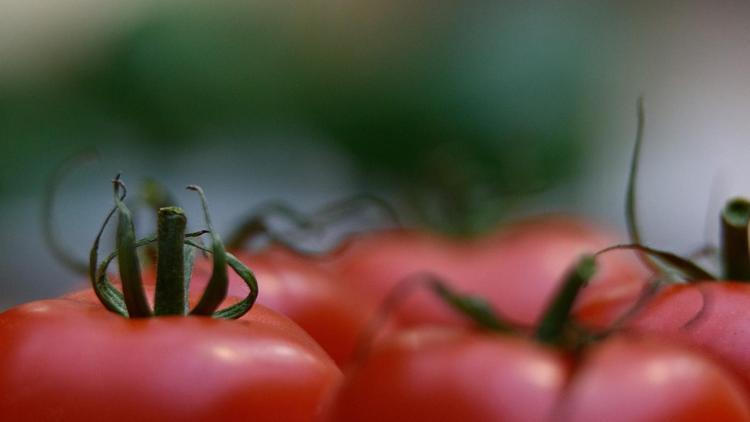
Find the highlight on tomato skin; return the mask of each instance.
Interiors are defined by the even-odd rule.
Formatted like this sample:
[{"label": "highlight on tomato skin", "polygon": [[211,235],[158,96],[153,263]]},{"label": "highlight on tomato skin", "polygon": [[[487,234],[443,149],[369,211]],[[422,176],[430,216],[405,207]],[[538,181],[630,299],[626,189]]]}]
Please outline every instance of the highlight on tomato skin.
[{"label": "highlight on tomato skin", "polygon": [[[706,281],[687,284],[667,286],[660,291],[621,328],[626,331],[646,335],[655,335],[698,350],[712,357],[736,374],[750,392],[750,317],[747,310],[750,309],[750,285],[743,282],[723,281],[725,282]],[[617,295],[613,294],[601,304],[593,302],[576,310],[576,317],[589,326],[600,327],[611,322],[613,305],[617,303]]]},{"label": "highlight on tomato skin", "polygon": [[470,420],[547,421],[553,420],[588,421],[701,421],[705,420],[750,421],[747,396],[735,378],[713,362],[690,350],[653,340],[625,337],[617,338],[589,349],[580,359],[524,339],[484,333],[452,327],[420,327],[398,333],[375,345],[368,356],[348,372],[327,414],[328,422],[397,420],[422,421],[466,421]]},{"label": "highlight on tomato skin", "polygon": [[[321,269],[316,260],[298,255],[279,246],[275,246],[258,252],[235,252],[238,258],[252,266],[253,271],[261,286],[257,302],[266,306],[288,317],[300,326],[342,367],[350,361],[360,334],[375,313],[376,304],[334,274]],[[193,286],[198,287],[204,285],[210,274],[210,267],[207,261],[199,260],[193,274]],[[247,286],[234,274],[230,274],[229,293],[240,297],[247,294]]]},{"label": "highlight on tomato skin", "polygon": [[568,369],[563,357],[536,345],[515,339],[491,339],[453,328],[441,327],[421,327],[401,332],[378,344],[361,364],[357,365],[348,372],[328,416],[328,421],[371,421],[394,420],[427,421],[509,420],[542,421],[552,412],[558,391],[564,383]]}]

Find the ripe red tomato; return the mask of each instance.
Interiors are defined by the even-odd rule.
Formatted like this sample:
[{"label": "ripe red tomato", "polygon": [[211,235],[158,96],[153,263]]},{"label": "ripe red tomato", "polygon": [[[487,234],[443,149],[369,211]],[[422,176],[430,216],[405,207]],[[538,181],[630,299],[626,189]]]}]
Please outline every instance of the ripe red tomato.
[{"label": "ripe red tomato", "polygon": [[[502,227],[494,233],[475,240],[452,240],[428,233],[416,231],[398,230],[366,234],[353,239],[340,257],[328,265],[330,269],[373,301],[378,302],[397,284],[407,276],[420,272],[430,272],[459,285],[463,291],[485,297],[508,319],[527,326],[534,323],[558,286],[562,274],[581,254],[594,252],[614,243],[613,236],[605,231],[571,217],[554,216],[528,220]],[[647,273],[631,254],[611,254],[600,257],[601,270],[580,300],[586,302],[590,295],[597,296],[596,291],[616,289],[635,297],[642,287]],[[408,324],[417,322],[454,321],[456,317],[428,293],[418,293],[397,312],[399,320]]]},{"label": "ripe red tomato", "polygon": [[203,317],[168,317],[128,319],[104,310],[90,290],[69,297],[28,303],[0,314],[0,410],[5,420],[105,420],[110,421],[207,420],[310,421],[318,416],[327,397],[341,376],[338,367],[306,333],[285,317],[258,305],[237,322]]},{"label": "ripe red tomato", "polygon": [[[288,317],[308,332],[340,366],[349,361],[360,332],[372,316],[374,305],[351,286],[338,279],[335,275],[320,269],[316,262],[280,247],[272,247],[257,253],[236,252],[237,257],[250,265],[261,286],[257,302],[266,306]],[[211,268],[209,261],[200,261],[194,269],[193,285],[202,289],[210,275]],[[230,273],[229,294],[244,297],[247,293],[247,286],[236,274]]]},{"label": "ripe red tomato", "polygon": [[396,420],[421,421],[535,421],[563,420],[582,421],[745,421],[750,420],[750,411],[741,386],[721,368],[698,354],[679,347],[644,339],[622,337],[596,345],[578,359],[523,339],[450,327],[421,327],[400,332],[377,344],[366,359],[347,375],[328,413],[329,421],[375,421]]},{"label": "ripe red tomato", "polygon": [[[718,282],[714,281],[683,285],[673,285],[665,288],[627,324],[626,329],[638,333],[649,333],[695,347],[715,358],[739,376],[750,390],[750,317],[747,312],[750,307],[750,285],[738,282]],[[594,326],[606,326],[612,319],[612,313],[616,313],[622,304],[627,304],[627,299],[618,300],[617,295],[611,295],[601,303],[593,302],[581,307],[577,311],[578,318]]]}]

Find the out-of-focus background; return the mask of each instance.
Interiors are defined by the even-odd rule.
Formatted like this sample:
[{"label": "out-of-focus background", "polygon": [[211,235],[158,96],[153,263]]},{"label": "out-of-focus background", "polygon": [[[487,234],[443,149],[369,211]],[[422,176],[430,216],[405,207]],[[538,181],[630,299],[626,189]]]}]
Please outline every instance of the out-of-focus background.
[{"label": "out-of-focus background", "polygon": [[458,235],[481,233],[501,220],[541,212],[573,212],[620,229],[628,162],[636,127],[635,104],[638,95],[645,95],[647,123],[639,198],[642,224],[647,243],[679,252],[690,251],[715,235],[718,210],[729,195],[750,192],[750,25],[750,7],[742,2],[680,2],[679,7],[649,2],[533,2],[330,0],[295,2],[91,0],[0,0],[0,225],[4,237],[0,257],[0,309],[28,300],[59,294],[83,282],[54,260],[42,241],[41,211],[44,186],[51,173],[65,158],[94,145],[100,153],[100,162],[82,167],[62,181],[54,216],[58,231],[72,254],[84,257],[111,201],[110,179],[120,170],[134,194],[145,177],[160,179],[192,216],[198,216],[197,200],[181,187],[196,182],[207,190],[218,229],[226,232],[255,205],[267,199],[282,199],[305,211],[356,192],[375,192],[393,201],[411,223]]}]

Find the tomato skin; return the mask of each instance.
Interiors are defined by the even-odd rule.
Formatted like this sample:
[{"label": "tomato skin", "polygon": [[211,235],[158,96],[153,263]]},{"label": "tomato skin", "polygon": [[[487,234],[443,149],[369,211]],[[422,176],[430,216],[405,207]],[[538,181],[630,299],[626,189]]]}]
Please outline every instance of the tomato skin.
[{"label": "tomato skin", "polygon": [[[372,316],[375,304],[365,298],[351,286],[348,285],[334,275],[321,269],[315,261],[295,254],[280,247],[273,247],[258,253],[236,252],[237,257],[251,266],[260,286],[257,302],[270,308],[288,317],[309,333],[340,366],[350,361],[360,332]],[[193,275],[192,287],[203,288],[210,276],[211,267],[209,261],[201,261],[197,265]],[[238,296],[245,296],[248,290],[244,282],[233,271],[230,275],[229,293]]]},{"label": "tomato skin", "polygon": [[[420,272],[431,272],[460,287],[462,292],[482,295],[486,298],[506,317],[523,325],[534,324],[558,287],[563,274],[582,254],[594,252],[615,243],[613,236],[602,230],[571,217],[551,216],[537,218],[503,226],[495,232],[475,240],[451,240],[424,232],[399,230],[368,234],[354,239],[341,257],[330,265],[330,269],[375,301],[379,301],[398,283],[409,275]],[[625,290],[633,297],[637,296],[648,274],[631,253],[612,253],[601,257],[599,274],[592,280],[590,292],[583,292],[581,301],[585,302],[592,293],[601,289],[607,290],[615,287]],[[416,294],[398,313],[398,319],[405,323],[456,321],[456,317],[428,292]]]},{"label": "tomato skin", "polygon": [[328,412],[328,421],[357,421],[361,422],[391,420],[428,421],[550,421],[554,420],[597,421],[725,420],[740,421],[750,420],[747,400],[737,382],[716,365],[697,354],[675,346],[638,338],[620,338],[595,346],[575,367],[571,357],[520,338],[484,334],[453,328],[423,327],[401,332],[376,345],[367,359],[348,373]]},{"label": "tomato skin", "polygon": [[[568,371],[565,359],[560,355],[521,340],[480,336],[458,330],[424,327],[414,330],[403,331],[377,345],[365,362],[348,373],[330,412],[330,421],[373,421],[396,420],[423,421],[451,421],[508,420],[541,421],[551,412]],[[543,374],[544,381],[536,380],[532,374],[536,371]]]},{"label": "tomato skin", "polygon": [[225,321],[202,317],[162,317],[130,320],[108,312],[92,301],[93,292],[87,291],[71,297],[33,302],[0,313],[0,410],[6,420],[173,420],[204,421],[221,419],[273,421],[277,420],[308,421],[317,417],[332,388],[340,380],[340,371],[320,347],[290,320],[257,304],[242,321]]},{"label": "tomato skin", "polygon": [[[742,379],[749,392],[750,390],[750,317],[747,312],[750,307],[750,284],[737,282],[726,282],[707,281],[681,285],[672,285],[663,289],[625,327],[628,331],[656,335],[694,347],[716,359],[730,369]],[[628,299],[619,302],[612,296],[602,304],[592,303],[577,310],[578,318],[590,325],[601,327],[605,325],[612,319],[610,313]]]},{"label": "tomato skin", "polygon": [[596,347],[584,358],[583,365],[573,377],[569,390],[565,392],[563,405],[559,412],[563,419],[575,421],[684,421],[728,420],[745,421],[750,420],[747,398],[739,382],[718,365],[699,354],[671,344],[641,339],[630,339],[620,338],[613,341],[607,341]]}]

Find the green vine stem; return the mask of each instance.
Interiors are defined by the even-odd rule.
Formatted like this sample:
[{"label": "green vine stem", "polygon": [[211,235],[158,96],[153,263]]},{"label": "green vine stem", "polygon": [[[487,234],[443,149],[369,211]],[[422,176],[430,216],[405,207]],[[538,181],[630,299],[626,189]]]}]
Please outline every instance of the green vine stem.
[{"label": "green vine stem", "polygon": [[727,280],[742,281],[750,281],[750,251],[748,243],[748,231],[750,219],[750,202],[741,198],[734,198],[728,202],[723,211],[721,217],[721,246],[723,270],[723,275]]},{"label": "green vine stem", "polygon": [[479,296],[460,294],[447,282],[434,274],[426,272],[421,272],[406,276],[391,289],[381,303],[374,316],[360,333],[353,356],[353,362],[361,362],[367,357],[374,341],[392,314],[418,289],[426,288],[432,292],[453,310],[475,323],[479,328],[493,332],[516,333],[516,327],[499,316],[489,302]]},{"label": "green vine stem", "polygon": [[431,290],[446,303],[458,312],[469,318],[479,327],[490,331],[499,332],[512,332],[515,330],[510,323],[506,322],[497,315],[492,306],[486,299],[476,295],[472,295],[460,294],[456,291],[447,283],[431,275],[427,281]]},{"label": "green vine stem", "polygon": [[717,278],[709,272],[704,269],[690,260],[669,252],[655,249],[638,244],[622,244],[610,246],[599,251],[595,254],[595,257],[614,250],[634,250],[667,263],[672,273],[676,273],[684,280],[688,282],[699,281],[715,281]]},{"label": "green vine stem", "polygon": [[588,282],[593,276],[596,270],[595,256],[588,255],[580,258],[576,265],[568,272],[563,283],[547,309],[543,314],[534,334],[535,339],[543,344],[559,345],[564,341],[565,329],[569,327],[570,323],[571,311],[580,291]]}]

